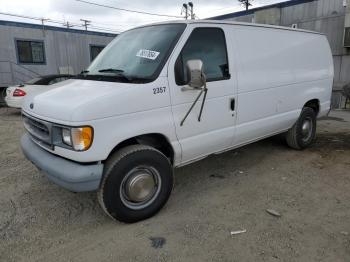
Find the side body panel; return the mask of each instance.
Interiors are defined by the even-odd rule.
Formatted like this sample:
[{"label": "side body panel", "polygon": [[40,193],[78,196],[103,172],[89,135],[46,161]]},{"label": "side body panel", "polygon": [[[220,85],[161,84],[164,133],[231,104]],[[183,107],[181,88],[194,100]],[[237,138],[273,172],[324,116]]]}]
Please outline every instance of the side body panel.
[{"label": "side body panel", "polygon": [[287,130],[295,123],[305,103],[310,100],[317,98],[320,102],[320,116],[324,115],[330,108],[330,100],[333,77],[333,64],[329,46],[327,40],[323,35],[293,31],[267,28],[236,25],[231,27],[231,36],[238,59],[237,74],[238,85],[237,102],[237,114],[236,133],[233,145],[236,146]]}]

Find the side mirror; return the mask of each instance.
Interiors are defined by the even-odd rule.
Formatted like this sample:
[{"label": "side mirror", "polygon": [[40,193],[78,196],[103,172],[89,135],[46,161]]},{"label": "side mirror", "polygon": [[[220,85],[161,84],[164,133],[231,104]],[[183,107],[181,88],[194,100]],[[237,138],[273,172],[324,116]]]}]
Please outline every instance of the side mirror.
[{"label": "side mirror", "polygon": [[200,98],[202,94],[204,94],[198,118],[198,121],[201,121],[201,117],[203,112],[203,109],[207,94],[206,79],[205,75],[203,71],[203,63],[202,61],[198,59],[199,60],[191,60],[187,61],[186,67],[187,69],[187,74],[188,84],[191,88],[182,87],[182,91],[189,90],[200,90],[199,94],[197,96],[189,109],[184,117],[180,123],[181,127],[184,123],[186,119],[191,112],[197,102]]},{"label": "side mirror", "polygon": [[199,59],[195,59],[193,60],[188,60],[186,64],[187,73],[188,85],[193,88],[200,88],[204,86],[206,81],[205,78],[203,70],[203,62]]}]

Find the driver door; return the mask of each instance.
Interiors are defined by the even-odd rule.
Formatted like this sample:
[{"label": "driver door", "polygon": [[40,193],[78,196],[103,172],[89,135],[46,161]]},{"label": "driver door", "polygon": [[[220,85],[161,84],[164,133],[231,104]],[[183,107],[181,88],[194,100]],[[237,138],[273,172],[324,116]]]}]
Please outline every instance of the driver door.
[{"label": "driver door", "polygon": [[[236,83],[232,77],[233,67],[227,47],[231,45],[228,38],[225,34],[225,24],[221,27],[216,26],[196,27],[193,25],[188,25],[188,27],[174,52],[169,64],[168,70],[169,88],[170,86],[172,109],[177,136],[182,148],[182,164],[213,153],[224,150],[232,146],[236,116],[235,112],[236,106],[235,96],[236,90]],[[186,69],[186,62],[192,59],[200,59],[203,63],[204,72],[206,76],[208,92],[203,111],[201,121],[197,121],[203,97],[203,95],[198,101],[182,126],[180,124],[200,91],[191,89],[185,84],[187,80]]]}]

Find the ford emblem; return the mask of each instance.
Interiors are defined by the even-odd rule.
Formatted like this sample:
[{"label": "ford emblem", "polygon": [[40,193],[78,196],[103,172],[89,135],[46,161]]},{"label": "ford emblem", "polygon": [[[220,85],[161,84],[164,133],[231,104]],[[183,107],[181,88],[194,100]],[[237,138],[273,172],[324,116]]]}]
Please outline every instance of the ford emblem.
[{"label": "ford emblem", "polygon": [[32,103],[30,103],[30,109],[33,109],[34,108],[34,104]]}]

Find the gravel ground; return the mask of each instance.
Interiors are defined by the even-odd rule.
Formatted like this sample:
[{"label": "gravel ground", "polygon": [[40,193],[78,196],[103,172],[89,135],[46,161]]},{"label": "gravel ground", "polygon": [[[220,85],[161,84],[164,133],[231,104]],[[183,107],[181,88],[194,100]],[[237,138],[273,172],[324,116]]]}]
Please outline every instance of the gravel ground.
[{"label": "gravel ground", "polygon": [[[333,111],[328,118],[319,121],[317,142],[311,147],[303,151],[295,151],[286,147],[278,136],[220,155],[209,157],[199,162],[176,170],[175,174],[176,184],[169,202],[155,217],[135,224],[116,223],[104,215],[97,202],[95,193],[71,193],[52,184],[21,154],[18,140],[23,132],[19,111],[0,107],[0,261],[308,261],[349,261],[350,257],[350,111]],[[267,213],[265,209],[272,209],[280,213],[282,217],[276,217]],[[245,233],[231,236],[230,232],[244,229]]]}]

